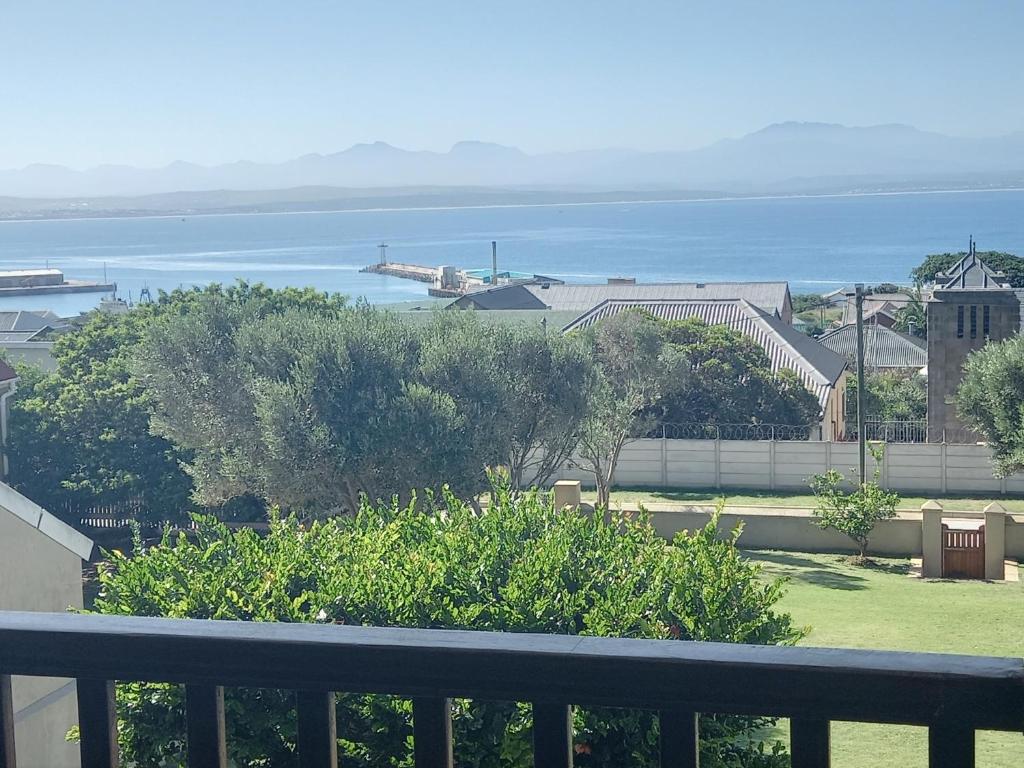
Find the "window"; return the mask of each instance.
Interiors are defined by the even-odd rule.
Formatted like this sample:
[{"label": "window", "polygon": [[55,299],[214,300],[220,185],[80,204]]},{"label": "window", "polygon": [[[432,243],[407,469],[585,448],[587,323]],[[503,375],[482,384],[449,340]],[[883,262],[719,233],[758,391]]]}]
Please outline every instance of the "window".
[{"label": "window", "polygon": [[977,306],[973,305],[970,308],[970,338],[975,339],[977,336]]},{"label": "window", "polygon": [[985,339],[988,339],[990,335],[990,306],[984,304],[983,309],[983,335]]},{"label": "window", "polygon": [[957,309],[957,338],[963,338],[964,334],[964,305],[959,305]]}]

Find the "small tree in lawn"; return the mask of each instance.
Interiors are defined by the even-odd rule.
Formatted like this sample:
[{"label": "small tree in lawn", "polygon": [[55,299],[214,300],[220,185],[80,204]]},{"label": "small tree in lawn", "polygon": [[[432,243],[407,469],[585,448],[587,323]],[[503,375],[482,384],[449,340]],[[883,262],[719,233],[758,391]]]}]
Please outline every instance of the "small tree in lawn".
[{"label": "small tree in lawn", "polygon": [[596,382],[589,399],[587,415],[582,424],[578,450],[578,467],[594,473],[598,506],[607,507],[616,464],[624,446],[633,439],[654,429],[660,423],[654,407],[687,376],[682,354],[676,347],[666,342],[664,325],[647,313],[631,310],[611,317],[597,324],[588,334],[596,367]]},{"label": "small tree in lawn", "polygon": [[860,483],[853,491],[843,489],[847,478],[837,470],[831,469],[825,473],[811,477],[810,485],[817,499],[817,506],[814,512],[820,527],[839,531],[852,539],[858,547],[858,562],[865,562],[871,533],[878,522],[895,517],[900,494],[883,489],[879,483],[881,451],[871,448],[876,465],[872,480]]}]

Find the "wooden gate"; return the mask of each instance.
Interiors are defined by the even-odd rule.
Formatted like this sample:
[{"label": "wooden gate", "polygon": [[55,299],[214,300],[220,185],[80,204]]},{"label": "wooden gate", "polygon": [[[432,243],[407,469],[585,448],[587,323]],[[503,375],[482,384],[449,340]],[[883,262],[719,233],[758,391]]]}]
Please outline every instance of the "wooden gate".
[{"label": "wooden gate", "polygon": [[983,525],[973,530],[951,529],[944,523],[942,529],[943,542],[942,559],[942,576],[946,578],[969,579],[985,579],[985,530]]}]

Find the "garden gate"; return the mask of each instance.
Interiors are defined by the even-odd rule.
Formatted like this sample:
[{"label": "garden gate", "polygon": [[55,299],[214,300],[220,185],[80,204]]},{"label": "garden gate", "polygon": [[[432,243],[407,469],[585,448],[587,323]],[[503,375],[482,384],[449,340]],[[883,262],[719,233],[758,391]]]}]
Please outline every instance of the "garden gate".
[{"label": "garden gate", "polygon": [[943,578],[985,579],[985,526],[981,525],[975,529],[953,528],[944,523],[942,527],[942,574]]}]

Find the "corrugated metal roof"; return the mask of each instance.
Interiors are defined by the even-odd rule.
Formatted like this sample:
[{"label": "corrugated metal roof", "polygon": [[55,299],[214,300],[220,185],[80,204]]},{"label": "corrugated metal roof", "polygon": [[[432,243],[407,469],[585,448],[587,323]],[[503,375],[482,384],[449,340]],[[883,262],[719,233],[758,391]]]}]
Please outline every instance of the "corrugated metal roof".
[{"label": "corrugated metal roof", "polygon": [[745,335],[760,345],[769,358],[773,373],[785,368],[794,370],[824,409],[834,386],[846,368],[846,360],[813,339],[745,300],[739,299],[703,301],[657,300],[646,301],[613,299],[603,302],[581,316],[564,328],[565,332],[585,328],[628,309],[641,309],[661,319],[676,320],[698,317],[710,325],[724,325]]},{"label": "corrugated metal roof", "polygon": [[720,282],[714,283],[588,284],[551,284],[546,288],[541,284],[504,286],[468,294],[452,304],[461,307],[472,303],[483,309],[536,309],[547,308],[558,311],[584,312],[609,299],[636,300],[708,300],[743,299],[767,312],[783,316],[788,309],[788,282]]},{"label": "corrugated metal roof", "polygon": [[[927,350],[924,340],[895,331],[886,327],[872,324],[864,326],[865,366],[871,368],[921,369],[927,365]],[[823,335],[817,340],[823,345],[852,362],[857,361],[856,326],[847,325]]]},{"label": "corrugated metal roof", "polygon": [[38,331],[50,326],[53,320],[38,313],[27,311],[0,311],[0,331],[11,331],[15,332]]}]

